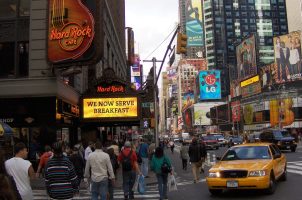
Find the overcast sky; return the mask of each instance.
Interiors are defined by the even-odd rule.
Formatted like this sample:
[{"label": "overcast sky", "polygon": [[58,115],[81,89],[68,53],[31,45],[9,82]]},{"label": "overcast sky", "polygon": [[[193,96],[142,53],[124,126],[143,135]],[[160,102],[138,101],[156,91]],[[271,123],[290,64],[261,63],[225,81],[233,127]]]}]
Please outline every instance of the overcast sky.
[{"label": "overcast sky", "polygon": [[[158,60],[162,60],[168,44],[172,35],[158,50],[148,57],[147,57],[173,30],[175,28],[178,21],[178,0],[126,0],[126,27],[132,27],[134,32],[135,41],[136,41],[135,49],[136,53],[140,53],[141,60],[147,59],[150,60],[155,56]],[[144,75],[147,75],[153,63],[143,63],[144,67]],[[157,69],[159,70],[160,63],[157,63]],[[166,58],[166,63],[168,60]]]}]

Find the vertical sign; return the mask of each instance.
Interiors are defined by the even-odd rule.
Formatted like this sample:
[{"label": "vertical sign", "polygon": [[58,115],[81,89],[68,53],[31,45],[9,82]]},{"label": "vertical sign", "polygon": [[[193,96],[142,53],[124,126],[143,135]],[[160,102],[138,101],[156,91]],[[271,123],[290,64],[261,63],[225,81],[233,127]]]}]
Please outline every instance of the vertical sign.
[{"label": "vertical sign", "polygon": [[201,100],[216,99],[221,99],[221,90],[220,75],[220,71],[218,70],[212,70],[210,71],[200,71],[199,74],[199,82],[200,94],[200,98]]}]

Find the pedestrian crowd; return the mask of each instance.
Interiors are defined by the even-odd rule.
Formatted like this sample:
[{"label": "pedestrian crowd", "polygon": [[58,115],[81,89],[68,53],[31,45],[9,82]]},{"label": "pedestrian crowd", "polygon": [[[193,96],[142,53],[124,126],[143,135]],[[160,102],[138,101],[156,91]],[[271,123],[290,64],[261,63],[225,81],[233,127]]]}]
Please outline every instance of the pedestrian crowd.
[{"label": "pedestrian crowd", "polygon": [[172,174],[172,166],[170,160],[161,147],[156,148],[155,144],[143,139],[139,143],[127,141],[121,146],[115,141],[104,147],[101,141],[91,142],[85,149],[82,144],[78,144],[71,148],[67,148],[63,142],[56,142],[51,146],[45,146],[45,150],[40,158],[36,173],[31,162],[27,160],[28,154],[28,149],[24,143],[17,143],[15,146],[15,157],[5,160],[4,152],[0,150],[0,199],[19,200],[30,200],[34,199],[33,192],[31,186],[31,179],[40,178],[44,178],[47,193],[50,199],[71,199],[79,194],[80,185],[87,187],[91,194],[91,199],[112,200],[114,196],[114,191],[117,175],[121,171],[122,175],[124,198],[125,200],[134,199],[134,186],[138,176],[149,177],[149,168],[155,173],[158,183],[158,189],[161,200],[167,199],[167,184],[168,174]]}]

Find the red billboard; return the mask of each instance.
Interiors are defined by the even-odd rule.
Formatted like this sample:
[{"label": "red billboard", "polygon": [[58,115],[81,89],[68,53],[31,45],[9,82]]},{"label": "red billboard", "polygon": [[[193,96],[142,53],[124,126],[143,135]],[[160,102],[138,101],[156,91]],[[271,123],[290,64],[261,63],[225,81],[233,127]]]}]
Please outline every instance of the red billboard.
[{"label": "red billboard", "polygon": [[241,112],[240,112],[241,110],[240,101],[233,101],[235,102],[231,102],[232,119],[233,122],[240,122],[241,118]]}]

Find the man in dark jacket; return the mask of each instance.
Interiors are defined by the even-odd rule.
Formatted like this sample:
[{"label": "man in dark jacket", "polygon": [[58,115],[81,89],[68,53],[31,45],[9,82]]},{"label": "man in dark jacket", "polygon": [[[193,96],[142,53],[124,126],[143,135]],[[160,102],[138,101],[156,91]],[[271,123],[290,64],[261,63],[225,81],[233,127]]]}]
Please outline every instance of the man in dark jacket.
[{"label": "man in dark jacket", "polygon": [[202,167],[202,163],[204,162],[206,155],[206,150],[205,146],[202,141],[200,144],[199,144],[196,138],[193,138],[192,141],[191,145],[189,147],[189,153],[190,161],[192,164],[192,170],[194,178],[194,183],[196,183],[199,181],[200,177],[200,171]]}]

